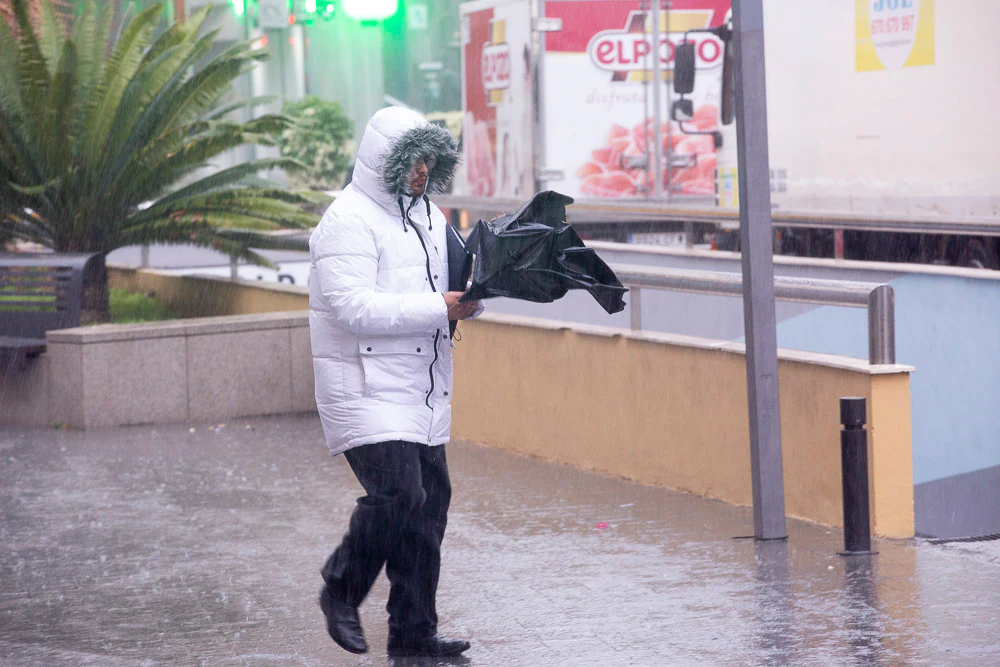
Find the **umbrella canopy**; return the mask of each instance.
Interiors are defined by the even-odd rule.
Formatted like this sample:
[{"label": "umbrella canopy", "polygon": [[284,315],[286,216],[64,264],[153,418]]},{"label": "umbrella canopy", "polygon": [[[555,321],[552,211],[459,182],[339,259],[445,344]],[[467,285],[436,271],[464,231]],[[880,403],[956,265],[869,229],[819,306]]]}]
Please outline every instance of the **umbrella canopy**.
[{"label": "umbrella canopy", "polygon": [[551,191],[545,191],[537,194],[518,211],[498,217],[488,222],[480,220],[467,240],[466,248],[476,256],[471,286],[461,300],[467,301],[500,296],[545,303],[561,298],[570,289],[586,289],[609,314],[620,312],[625,306],[622,296],[627,292],[608,265],[591,249],[586,247],[574,229],[566,221],[566,205],[573,203],[573,198]]}]

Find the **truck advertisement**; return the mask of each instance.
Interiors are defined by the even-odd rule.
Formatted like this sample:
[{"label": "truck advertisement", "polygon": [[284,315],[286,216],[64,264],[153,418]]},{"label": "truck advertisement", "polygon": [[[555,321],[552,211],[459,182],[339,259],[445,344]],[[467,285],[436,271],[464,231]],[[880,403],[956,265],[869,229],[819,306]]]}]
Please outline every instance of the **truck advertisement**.
[{"label": "truck advertisement", "polygon": [[[614,0],[546,1],[545,16],[562,19],[562,30],[546,34],[544,103],[545,169],[562,173],[562,181],[547,184],[573,197],[646,197],[654,191],[651,144],[654,140],[653,93],[661,91],[661,136],[663,155],[671,155],[672,168],[663,168],[663,188],[677,194],[715,196],[716,149],[711,135],[684,135],[677,123],[668,120],[667,85],[652,86],[653,57],[659,57],[663,82],[671,82],[675,47],[685,40],[685,31],[721,26],[730,7],[730,0],[673,0],[668,11],[660,12],[660,44],[654,46],[650,12],[643,10],[639,2]],[[702,131],[717,130],[724,44],[712,34],[694,33],[688,38],[696,44],[697,85],[692,95],[695,116],[685,127]]]},{"label": "truck advertisement", "polygon": [[456,183],[456,192],[476,196],[528,198],[534,192],[533,93],[531,61],[531,12],[528,0],[467,2],[461,6],[461,27],[463,58],[463,136],[464,182]]},{"label": "truck advertisement", "polygon": [[[730,0],[673,0],[670,11],[660,13],[660,45],[654,45],[650,12],[637,0],[566,0],[545,2],[545,17],[561,21],[561,29],[544,34],[541,139],[545,164],[536,162],[533,109],[535,102],[532,78],[531,7],[528,0],[486,0],[462,4],[464,182],[456,184],[456,192],[472,196],[521,197],[533,192],[536,167],[554,179],[542,184],[578,198],[647,198],[654,190],[652,162],[655,127],[652,97],[657,88],[661,95],[661,139],[664,156],[671,155],[669,168],[663,168],[663,188],[679,195],[715,196],[716,147],[711,136],[686,134],[669,117],[667,96],[676,45],[684,41],[686,31],[721,26],[730,7]],[[706,132],[717,129],[723,45],[715,35],[694,33],[688,38],[696,44],[698,76],[693,95],[694,116],[687,129]],[[652,85],[653,57],[660,57],[662,85]]]}]

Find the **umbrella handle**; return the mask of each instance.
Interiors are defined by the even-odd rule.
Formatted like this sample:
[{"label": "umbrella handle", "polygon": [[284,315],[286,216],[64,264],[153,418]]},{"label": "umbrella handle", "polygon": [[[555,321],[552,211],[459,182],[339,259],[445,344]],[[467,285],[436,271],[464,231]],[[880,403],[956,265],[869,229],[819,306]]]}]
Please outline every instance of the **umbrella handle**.
[{"label": "umbrella handle", "polygon": [[473,281],[473,277],[475,274],[475,270],[477,259],[477,255],[472,254],[472,260],[470,266],[469,278],[468,279],[465,288],[466,291],[472,287]]}]

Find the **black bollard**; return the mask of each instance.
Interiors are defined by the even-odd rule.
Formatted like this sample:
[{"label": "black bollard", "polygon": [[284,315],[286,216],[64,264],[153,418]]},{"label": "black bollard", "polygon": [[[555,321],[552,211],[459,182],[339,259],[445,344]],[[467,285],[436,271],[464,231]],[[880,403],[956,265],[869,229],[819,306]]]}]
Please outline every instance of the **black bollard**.
[{"label": "black bollard", "polygon": [[867,444],[867,433],[864,427],[866,423],[866,399],[862,397],[842,397],[840,401],[840,419],[844,427],[841,432],[841,451],[845,551],[841,555],[872,554],[871,548]]}]

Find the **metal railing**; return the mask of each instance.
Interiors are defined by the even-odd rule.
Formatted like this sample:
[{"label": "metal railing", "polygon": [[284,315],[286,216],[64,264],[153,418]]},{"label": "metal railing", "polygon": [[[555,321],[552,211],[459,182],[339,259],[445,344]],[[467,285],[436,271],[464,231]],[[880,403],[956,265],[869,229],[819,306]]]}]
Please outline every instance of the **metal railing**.
[{"label": "metal railing", "polygon": [[[870,231],[1000,236],[1000,216],[935,215],[826,212],[820,211],[774,210],[771,215],[773,227],[788,227],[838,229]],[[739,210],[722,208],[709,203],[671,203],[653,200],[619,200],[590,198],[577,200],[568,209],[569,222],[606,223],[635,222],[641,221],[716,224],[724,228],[736,229],[739,225]],[[513,198],[437,195],[433,201],[440,207],[487,213],[491,215],[518,210],[525,201]]]},{"label": "metal railing", "polygon": [[[888,284],[864,282],[814,279],[779,276],[775,278],[775,299],[782,301],[849,307],[866,308],[868,313],[869,364],[895,364],[894,295],[892,287]],[[743,297],[742,274],[734,273],[660,268],[643,266],[613,264],[612,268],[621,282],[630,288],[631,329],[642,330],[641,302],[643,289],[657,289],[693,293]]]}]

